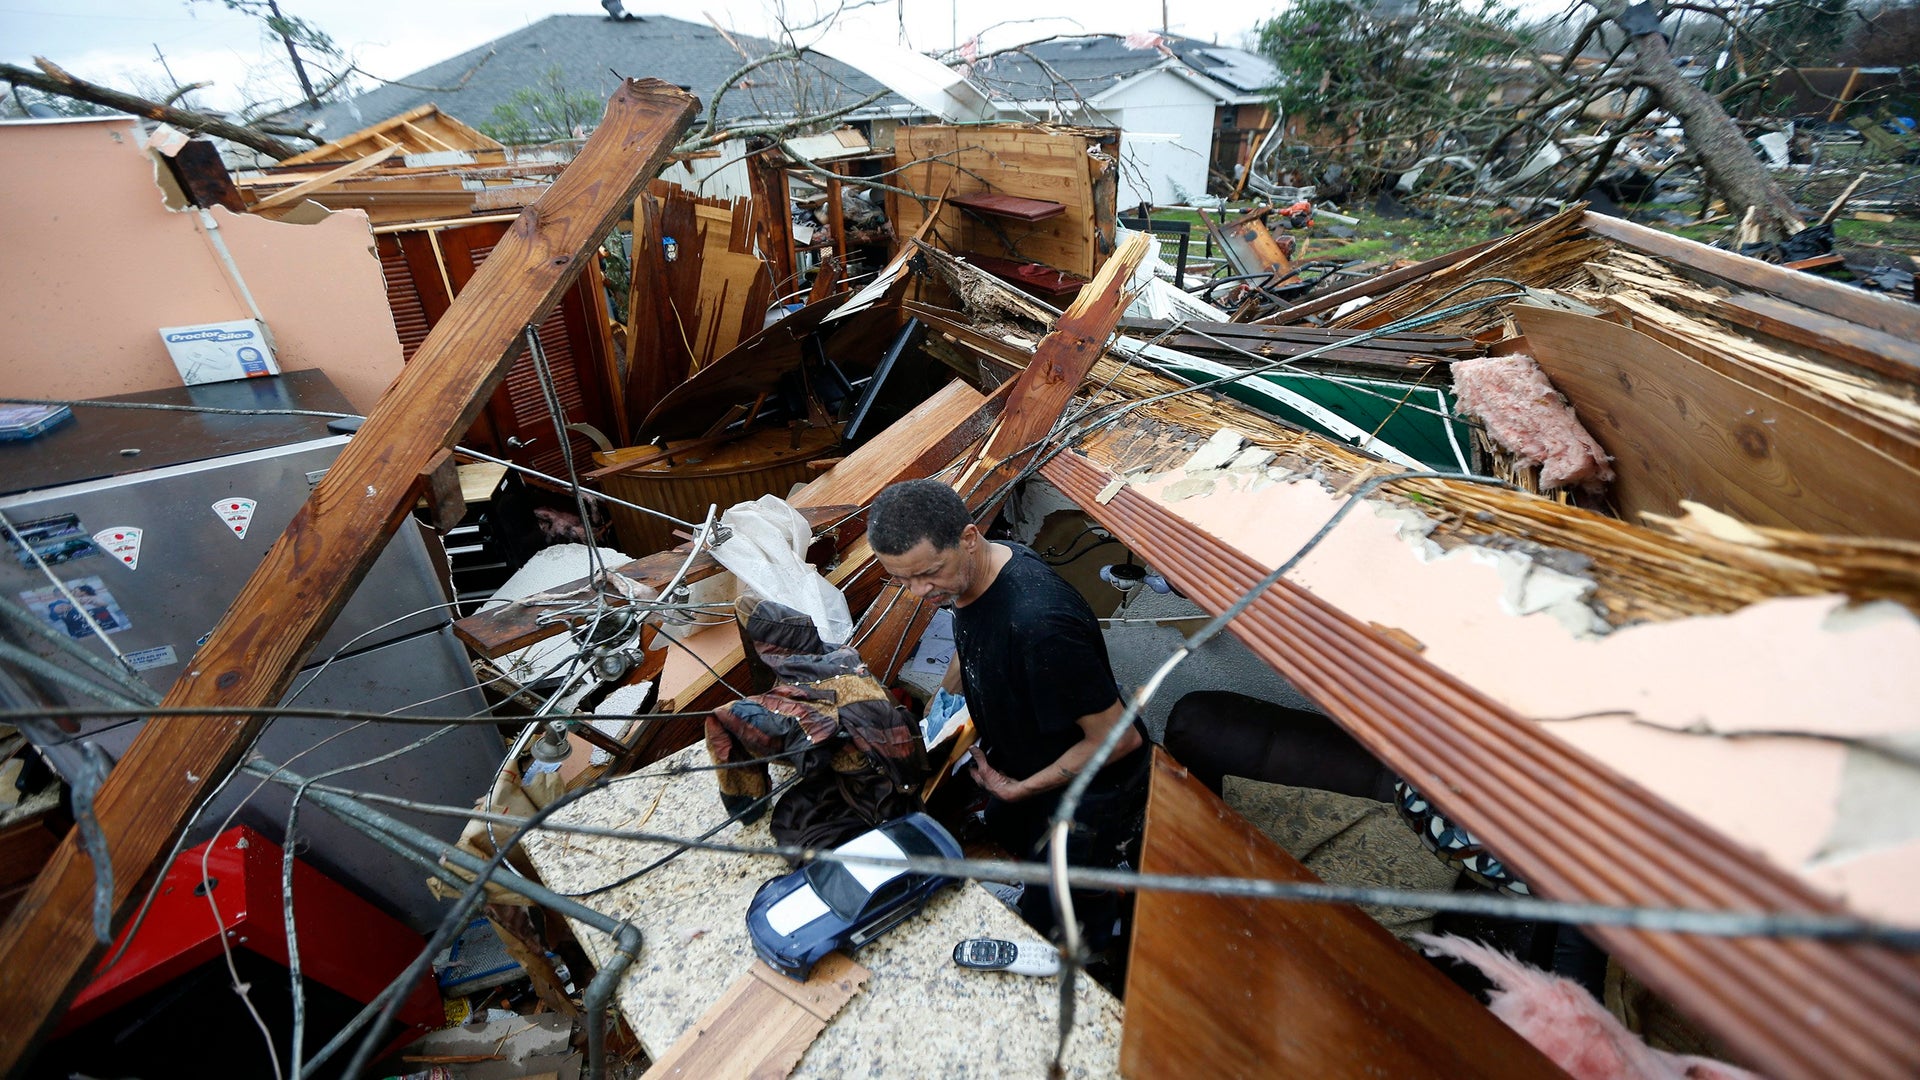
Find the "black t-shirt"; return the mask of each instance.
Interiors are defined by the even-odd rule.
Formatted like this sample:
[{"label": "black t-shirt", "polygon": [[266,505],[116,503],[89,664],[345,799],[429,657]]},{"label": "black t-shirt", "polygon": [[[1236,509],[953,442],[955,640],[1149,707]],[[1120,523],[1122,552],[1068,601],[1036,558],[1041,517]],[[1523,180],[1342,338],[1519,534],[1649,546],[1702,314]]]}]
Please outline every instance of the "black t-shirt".
[{"label": "black t-shirt", "polygon": [[1023,780],[1042,770],[1084,737],[1077,720],[1110,707],[1119,697],[1098,622],[1086,599],[1027,547],[1008,543],[1012,556],[986,591],[970,605],[954,608],[954,632],[966,699],[992,767],[1014,779]]}]

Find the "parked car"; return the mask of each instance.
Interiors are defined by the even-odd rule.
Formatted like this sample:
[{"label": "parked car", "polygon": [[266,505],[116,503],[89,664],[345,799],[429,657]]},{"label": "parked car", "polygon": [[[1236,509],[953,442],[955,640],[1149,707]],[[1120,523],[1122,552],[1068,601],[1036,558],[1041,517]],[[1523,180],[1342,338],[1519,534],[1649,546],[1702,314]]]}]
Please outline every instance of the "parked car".
[{"label": "parked car", "polygon": [[[935,893],[959,879],[878,864],[820,860],[763,884],[751,902],[746,920],[755,952],[774,969],[798,981],[806,980],[814,964],[835,948],[853,952],[918,912]],[[963,850],[949,832],[929,815],[917,812],[884,824],[837,847],[837,852],[892,859],[910,856],[960,858]]]}]

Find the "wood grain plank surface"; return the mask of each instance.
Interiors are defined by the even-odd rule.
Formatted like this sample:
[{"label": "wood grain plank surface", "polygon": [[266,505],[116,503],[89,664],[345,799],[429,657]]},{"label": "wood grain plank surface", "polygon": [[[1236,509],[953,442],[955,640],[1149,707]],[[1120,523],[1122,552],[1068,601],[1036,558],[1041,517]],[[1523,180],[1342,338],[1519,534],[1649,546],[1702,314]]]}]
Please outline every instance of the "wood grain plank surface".
[{"label": "wood grain plank surface", "polygon": [[[1205,1062],[1206,1075],[1217,1077],[1407,1078],[1548,1077],[1565,1075],[1530,1044],[1372,920],[1351,907],[1147,890],[1136,899],[1121,1066],[1128,1077],[1191,1076],[1194,1063]],[[1215,796],[1161,749],[1155,748],[1141,870],[1146,873],[1239,877],[1313,883],[1319,879]]]},{"label": "wood grain plank surface", "polygon": [[704,1080],[772,1080],[791,1074],[815,1038],[858,991],[872,973],[856,962],[835,951],[822,959],[804,984],[773,972],[762,963],[755,963],[643,1075],[645,1080],[665,1080],[682,1077]]},{"label": "wood grain plank surface", "polygon": [[1624,518],[1635,521],[1643,510],[1674,516],[1682,499],[1696,501],[1757,524],[1783,526],[1816,533],[1920,539],[1920,501],[1913,500],[1908,470],[1802,410],[1720,374],[1649,337],[1612,322],[1567,312],[1522,306],[1514,313],[1541,367],[1613,458],[1617,478],[1610,491]]}]

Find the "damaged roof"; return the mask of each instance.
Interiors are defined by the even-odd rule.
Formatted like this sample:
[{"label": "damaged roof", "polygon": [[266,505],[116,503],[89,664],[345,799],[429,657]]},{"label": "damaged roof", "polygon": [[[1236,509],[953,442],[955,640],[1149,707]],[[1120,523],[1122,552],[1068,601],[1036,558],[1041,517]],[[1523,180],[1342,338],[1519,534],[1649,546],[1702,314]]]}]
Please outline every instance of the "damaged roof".
[{"label": "damaged roof", "polygon": [[[328,137],[355,131],[432,102],[446,114],[475,127],[483,127],[522,90],[547,88],[555,68],[565,89],[605,99],[624,77],[652,77],[689,90],[706,103],[748,59],[776,51],[776,44],[742,34],[731,35],[738,48],[713,26],[658,15],[614,20],[603,16],[555,15],[345,101],[292,112],[293,119],[325,125],[319,132]],[[882,88],[876,82],[853,69],[821,56],[797,64],[768,65],[737,84],[720,103],[719,119],[794,113],[821,111],[849,103]]]},{"label": "damaged roof", "polygon": [[1003,53],[973,66],[968,78],[988,88],[992,97],[1024,100],[1055,98],[1059,78],[1083,96],[1092,97],[1133,76],[1158,68],[1182,71],[1217,84],[1227,101],[1254,102],[1279,81],[1280,73],[1267,59],[1251,52],[1175,35],[1150,35],[1127,38],[1101,35],[1058,39],[1028,45],[1020,52]]}]

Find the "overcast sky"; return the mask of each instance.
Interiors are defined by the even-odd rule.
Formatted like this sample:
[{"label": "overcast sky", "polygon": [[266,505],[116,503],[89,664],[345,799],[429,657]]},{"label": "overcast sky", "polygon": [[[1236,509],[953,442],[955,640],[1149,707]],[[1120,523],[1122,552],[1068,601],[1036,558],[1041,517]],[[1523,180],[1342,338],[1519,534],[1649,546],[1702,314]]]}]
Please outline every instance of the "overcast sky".
[{"label": "overcast sky", "polygon": [[[242,101],[266,97],[268,87],[293,88],[283,45],[265,35],[260,21],[229,11],[221,0],[0,0],[0,58],[24,65],[42,55],[79,76],[116,85],[164,89],[173,82],[213,81],[216,87],[197,93],[191,105],[234,108]],[[551,14],[605,15],[597,0],[280,0],[284,14],[304,18],[332,36],[366,70],[386,79],[404,76]],[[890,42],[899,40],[902,20],[910,46],[937,51],[993,27],[985,39],[991,47],[1076,31],[1124,33],[1161,28],[1163,0],[894,0],[841,15],[842,25]],[[1166,0],[1173,32],[1236,45],[1257,22],[1271,15],[1283,0],[1206,4],[1185,0]],[[713,0],[677,5],[651,0],[632,0],[626,10],[637,15],[664,13],[695,22],[707,16],[729,29],[769,36],[778,5],[762,0]],[[787,4],[788,23],[803,23],[818,10],[807,0]]]}]

